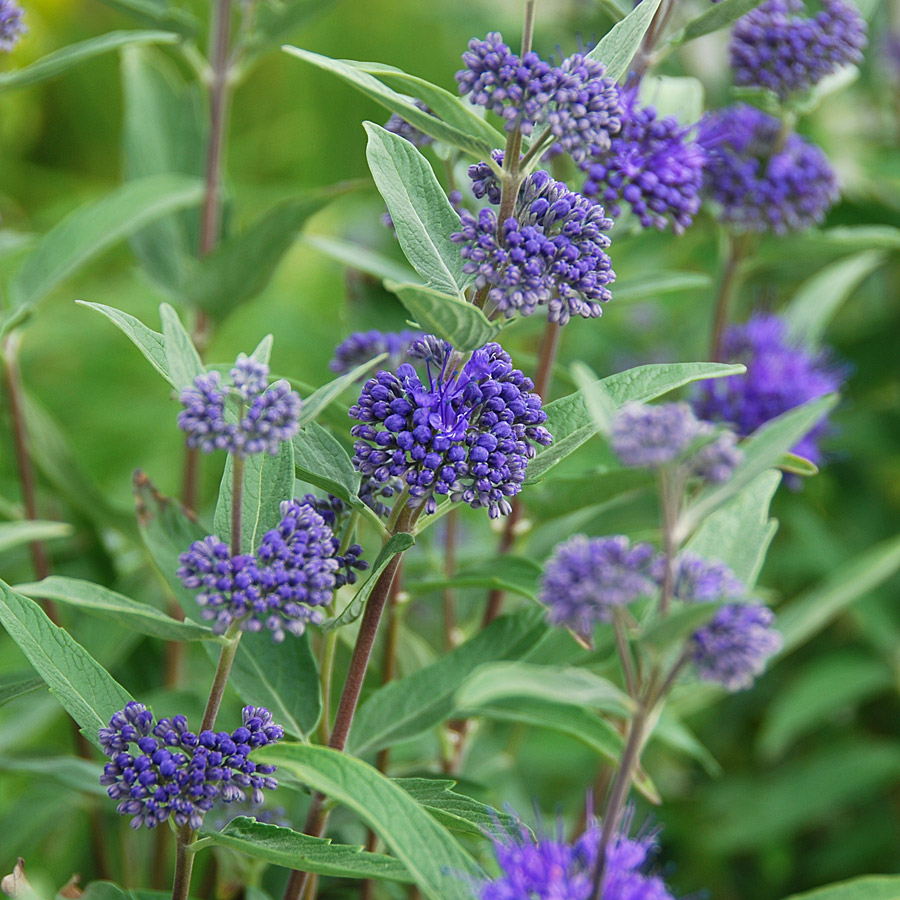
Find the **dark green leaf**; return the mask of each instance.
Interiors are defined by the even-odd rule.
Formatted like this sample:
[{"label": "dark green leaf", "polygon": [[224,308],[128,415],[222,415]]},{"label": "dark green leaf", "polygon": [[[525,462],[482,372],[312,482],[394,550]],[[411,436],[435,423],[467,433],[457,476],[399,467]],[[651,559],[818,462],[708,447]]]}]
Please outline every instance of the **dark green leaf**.
[{"label": "dark green leaf", "polygon": [[211,630],[189,622],[181,622],[146,604],[136,602],[124,596],[99,585],[84,580],[61,576],[50,576],[39,582],[18,585],[14,588],[24,595],[37,599],[48,599],[87,610],[137,632],[170,641],[215,640],[215,636]]},{"label": "dark green leaf", "polygon": [[349,742],[350,751],[356,754],[368,753],[417,736],[451,717],[454,712],[453,697],[461,682],[480,665],[491,661],[517,658],[536,643],[547,630],[542,610],[531,608],[498,619],[481,632],[431,665],[408,676],[389,683],[375,692],[358,710]]},{"label": "dark green leaf", "polygon": [[396,778],[392,780],[411,796],[440,822],[448,828],[480,837],[499,826],[509,831],[517,828],[518,820],[508,813],[502,812],[454,791],[456,781],[440,778]]},{"label": "dark green leaf", "polygon": [[387,358],[387,354],[380,354],[321,387],[305,398],[299,419],[301,428],[314,421],[333,401]]},{"label": "dark green leaf", "polygon": [[451,577],[441,578],[432,578],[404,583],[404,589],[413,594],[417,594],[449,587],[461,588],[480,587],[516,593],[534,600],[537,592],[537,582],[542,570],[538,563],[529,558],[507,554],[490,561],[463,568]]},{"label": "dark green leaf", "polygon": [[470,882],[478,873],[478,867],[447,830],[440,825],[404,791],[374,768],[361,760],[328,748],[297,744],[276,744],[256,751],[257,761],[276,765],[353,811],[381,838],[406,868],[421,891],[430,900],[471,900]]},{"label": "dark green leaf", "polygon": [[106,726],[112,714],[126,705],[132,698],[94,658],[63,629],[53,624],[36,603],[12,590],[4,583],[0,581],[0,622],[60,702],[78,724],[86,738],[96,745],[98,729]]},{"label": "dark green leaf", "polygon": [[254,819],[241,816],[232,820],[221,832],[202,832],[200,841],[195,849],[202,849],[209,845],[228,847],[250,857],[270,864],[333,877],[364,878],[409,882],[411,878],[403,864],[393,857],[367,852],[360,846],[332,843],[330,839],[316,838],[281,827],[258,822]]},{"label": "dark green leaf", "polygon": [[475,306],[455,296],[420,285],[412,284],[399,284],[387,280],[384,285],[397,296],[415,319],[420,329],[427,333],[432,333],[446,340],[458,351],[464,353],[474,350],[495,339],[501,330],[501,326],[490,322],[482,311]]},{"label": "dark green leaf", "polygon": [[343,446],[327,431],[316,423],[312,422],[304,428],[293,438],[294,458],[297,477],[314,485],[348,502],[357,503],[360,478]]},{"label": "dark green leaf", "polygon": [[606,68],[606,75],[616,81],[628,74],[634,56],[640,46],[654,16],[660,5],[660,0],[644,0],[612,28],[589,53],[588,57],[602,62]]},{"label": "dark green leaf", "polygon": [[667,42],[671,46],[677,46],[726,27],[758,6],[762,0],[723,0],[716,5],[711,6],[700,15],[692,20]]},{"label": "dark green leaf", "polygon": [[347,605],[338,616],[326,623],[323,630],[330,630],[344,626],[358,619],[365,607],[366,602],[374,589],[380,576],[385,570],[393,557],[404,552],[416,543],[412,535],[404,532],[400,532],[391,536],[382,547],[365,582],[361,585]]},{"label": "dark green leaf", "polygon": [[102,766],[94,762],[73,757],[56,757],[20,758],[0,756],[0,772],[26,774],[78,792],[101,797],[107,797],[106,788],[100,784]]},{"label": "dark green leaf", "polygon": [[21,69],[0,73],[0,92],[41,82],[53,78],[81,62],[122,47],[139,44],[172,44],[180,41],[180,35],[165,31],[135,31],[114,31],[77,43],[66,46],[39,59],[35,62]]},{"label": "dark green leaf", "polygon": [[900,876],[877,876],[868,876],[830,885],[800,894],[791,895],[787,900],[900,900]]},{"label": "dark green leaf", "polygon": [[468,277],[463,274],[459,247],[450,240],[450,234],[459,229],[459,215],[454,210],[428,162],[412,143],[368,121],[364,126],[368,135],[367,158],[372,175],[392,218],[398,240],[407,259],[430,287],[444,294],[457,295],[468,282]]},{"label": "dark green leaf", "polygon": [[0,680],[0,707],[21,696],[28,694],[44,686],[44,681],[40,678],[30,678],[12,677],[14,678]]}]

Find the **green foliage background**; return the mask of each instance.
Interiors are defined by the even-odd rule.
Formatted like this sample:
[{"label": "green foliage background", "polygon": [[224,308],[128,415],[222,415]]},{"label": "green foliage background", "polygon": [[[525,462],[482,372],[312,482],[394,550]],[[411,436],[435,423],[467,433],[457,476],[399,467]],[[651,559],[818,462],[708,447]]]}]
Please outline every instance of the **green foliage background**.
[{"label": "green foliage background", "polygon": [[[667,800],[661,811],[665,860],[678,861],[668,878],[684,894],[707,888],[716,900],[767,900],[860,873],[900,873],[900,606],[897,576],[871,592],[805,646],[778,662],[751,693],[736,695],[688,720],[716,762],[709,765],[651,750],[645,763]],[[851,373],[829,442],[831,461],[799,494],[781,490],[772,508],[781,525],[760,580],[774,603],[793,598],[863,551],[897,534],[900,517],[900,386],[898,364],[900,252],[893,246],[837,314],[825,338]],[[131,471],[141,467],[167,495],[179,489],[182,439],[174,427],[175,406],[157,375],[109,323],[73,304],[77,297],[116,306],[155,326],[159,294],[138,271],[128,247],[121,247],[54,292],[26,329],[21,356],[25,383],[61,426],[86,473],[122,514],[131,514]],[[244,224],[276,200],[343,180],[366,179],[366,186],[340,199],[316,216],[306,232],[346,237],[400,257],[390,235],[377,221],[383,209],[366,167],[363,120],[385,121],[387,113],[327,74],[274,51],[236,93],[228,152],[229,218]],[[23,232],[44,232],[68,211],[122,183],[119,56],[112,53],[73,70],[57,80],[0,96],[0,214],[4,226]],[[299,238],[262,294],[241,306],[215,335],[208,358],[227,360],[274,332],[273,371],[313,385],[324,383],[333,346],[352,329],[402,327],[405,311],[375,281],[340,267]],[[564,360],[584,359],[601,377],[640,362],[703,359],[707,344],[720,238],[705,214],[682,239],[657,234],[613,240],[612,256],[621,281],[661,268],[690,270],[710,277],[709,285],[637,301],[613,299],[600,321],[573,322],[564,333]],[[32,880],[50,890],[94,865],[86,854],[87,806],[97,801],[74,764],[65,795],[39,771],[21,771],[8,760],[23,753],[59,755],[72,749],[58,705],[41,690],[0,709],[0,869],[9,872],[17,855],[26,856]],[[387,0],[310,1],[310,21],[293,35],[293,43],[329,56],[387,62],[452,89],[459,54],[469,38],[495,29],[514,36],[519,32],[519,2]],[[876,37],[887,23],[887,9],[870,9],[873,40],[859,81],[826,101],[805,125],[834,161],[845,185],[844,199],[829,215],[827,226],[885,225],[900,228],[900,87],[888,79]],[[493,759],[492,801],[527,810],[532,799],[574,818],[595,764],[588,748],[546,730],[493,728],[478,750]],[[805,235],[764,240],[748,265],[735,316],[740,319],[753,307],[779,308],[807,278],[856,247]],[[6,64],[22,65],[54,48],[131,24],[100,2],[42,0],[27,8],[31,33]],[[129,646],[101,620],[79,620],[78,638],[101,657],[113,655],[132,689],[155,687],[161,651],[134,635]],[[587,40],[610,26],[599,3],[539,0],[536,46],[545,56],[558,45],[570,53],[575,33]],[[52,544],[57,569],[101,581],[112,574],[112,531],[79,527],[77,537]],[[661,70],[701,76],[710,106],[727,102],[729,81],[723,33],[718,33],[668,61]],[[604,533],[631,526],[641,510],[615,508],[575,526],[564,519],[536,534],[529,547],[538,560],[573,527]],[[406,646],[409,667],[439,642],[434,590],[411,608],[408,624],[425,637]],[[540,326],[537,320],[520,322],[506,339],[517,365],[532,368]],[[42,488],[41,512],[82,526],[93,517],[89,508],[74,512]],[[11,584],[33,578],[25,547],[4,554],[2,577]],[[0,498],[18,502],[14,458],[0,452]],[[0,645],[0,675],[28,670],[25,660],[5,637]],[[154,587],[136,558],[118,588],[152,594]],[[204,468],[204,495],[212,505],[221,463]],[[424,575],[437,550],[427,548],[411,566]],[[475,617],[482,594],[462,594],[463,610]],[[11,447],[7,410],[0,417],[0,447]],[[205,685],[210,670],[199,656],[190,662]],[[139,852],[134,836],[116,834],[109,839]],[[562,368],[554,390],[567,394],[573,386]],[[0,274],[13,271],[19,256],[0,257]],[[199,710],[200,698],[188,693],[181,708]],[[477,534],[464,553],[476,554]]]}]

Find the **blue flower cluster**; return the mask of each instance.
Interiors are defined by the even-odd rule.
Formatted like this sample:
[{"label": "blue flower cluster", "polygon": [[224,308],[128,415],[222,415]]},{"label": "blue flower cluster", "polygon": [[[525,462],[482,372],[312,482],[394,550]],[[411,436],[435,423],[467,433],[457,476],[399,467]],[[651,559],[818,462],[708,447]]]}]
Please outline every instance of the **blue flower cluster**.
[{"label": "blue flower cluster", "polygon": [[[192,386],[181,391],[180,400],[184,408],[178,415],[178,427],[187,433],[187,445],[207,453],[222,450],[241,457],[265,452],[276,455],[283,441],[290,440],[297,432],[301,401],[285,379],[268,386],[269,367],[263,363],[241,355],[230,372],[231,386],[223,385],[220,372],[212,371],[196,376]],[[227,409],[231,404],[235,421],[230,421]]]},{"label": "blue flower cluster", "polygon": [[[728,565],[717,561],[710,561],[690,551],[684,551],[677,556],[674,563],[673,598],[682,602],[709,602],[740,597],[745,594],[745,587]],[[651,572],[661,585],[665,576],[665,557],[660,554],[654,561]]]},{"label": "blue flower cluster", "polygon": [[604,76],[605,70],[602,64],[582,54],[575,54],[556,66],[544,61],[532,51],[519,58],[503,41],[500,33],[492,32],[484,40],[472,39],[462,58],[465,68],[456,73],[460,95],[469,95],[472,103],[487,108],[502,118],[507,132],[519,127],[528,136],[536,125],[547,126],[557,143],[577,161],[583,158],[592,146],[605,148],[621,126],[621,110],[615,82]]},{"label": "blue flower cluster", "polygon": [[[475,289],[487,289],[488,308],[500,310],[509,318],[516,314],[530,315],[540,306],[547,305],[549,321],[565,325],[573,314],[588,318],[601,316],[601,303],[611,298],[608,286],[616,278],[606,251],[611,243],[605,232],[614,224],[604,213],[603,208],[551,178],[545,171],[537,171],[524,181],[518,196],[514,216],[499,224],[493,209],[482,209],[477,217],[464,209],[461,214],[461,230],[451,235],[451,240],[461,245],[464,272],[475,275]],[[490,198],[500,199],[488,178],[479,169],[475,174],[476,185]]]},{"label": "blue flower cluster", "polygon": [[[744,374],[704,381],[699,384],[692,401],[696,414],[703,419],[728,423],[742,436],[748,435],[770,420],[810,400],[839,390],[845,374],[841,367],[830,363],[827,352],[807,349],[789,337],[786,323],[776,315],[760,313],[753,316],[748,322],[730,327],[723,336],[723,360],[743,363],[748,370]],[[818,464],[822,459],[819,442],[827,430],[827,422],[824,418],[792,448],[794,452]]]},{"label": "blue flower cluster", "polygon": [[[384,127],[387,131],[402,137],[418,148],[432,144],[434,139],[411,124],[397,113],[392,113]],[[413,98],[414,105],[422,111],[430,115],[435,115],[431,109],[419,99]]]},{"label": "blue flower cluster", "polygon": [[707,625],[697,631],[691,638],[692,659],[700,679],[717,683],[730,691],[746,689],[752,685],[754,677],[763,671],[767,659],[782,647],[782,636],[773,628],[774,614],[765,606],[749,603],[727,605],[721,608]]},{"label": "blue flower cluster", "polygon": [[532,443],[549,444],[552,436],[541,426],[547,419],[531,381],[512,365],[510,357],[496,342],[476,351],[460,369],[451,345],[430,336],[414,343],[413,355],[426,361],[427,384],[423,383],[412,364],[401,365],[395,374],[384,370],[366,382],[358,403],[351,407],[350,416],[361,422],[350,430],[357,439],[353,463],[360,472],[382,483],[398,477],[404,478],[409,494],[409,505],[414,508],[424,503],[426,514],[436,511],[436,495],[445,495],[476,508],[487,507],[491,518],[511,512],[509,498],[521,491],[528,461],[536,453]]},{"label": "blue flower cluster", "polygon": [[730,46],[730,60],[736,86],[767,88],[784,101],[793,94],[810,89],[826,76],[842,67],[860,62],[867,39],[865,22],[854,5],[843,0],[823,0],[821,10],[811,18],[800,17],[805,8],[804,0],[767,0],[739,20],[734,29]]},{"label": "blue flower cluster", "polygon": [[341,375],[349,372],[368,361],[384,353],[389,354],[384,363],[385,368],[394,369],[401,364],[409,360],[408,351],[412,342],[419,336],[418,332],[407,330],[396,332],[384,332],[374,329],[364,332],[354,332],[336,347],[333,358],[328,365],[331,371]]},{"label": "blue flower cluster", "polygon": [[739,104],[706,115],[700,123],[698,142],[707,154],[704,179],[704,192],[720,209],[720,219],[738,231],[772,231],[779,234],[802,229],[821,221],[839,195],[836,176],[822,150],[796,133],[785,134],[781,121],[753,107]]},{"label": "blue flower cluster", "polygon": [[276,767],[256,764],[249,757],[252,750],[280,740],[284,734],[282,727],[273,723],[268,709],[248,706],[242,710],[242,725],[231,733],[206,730],[197,734],[189,730],[187,719],[180,715],[154,723],[153,714],[143,705],[132,701],[112,716],[108,727],[99,729],[99,742],[110,762],[105,765],[100,781],[111,798],[120,801],[116,810],[123,815],[131,815],[131,828],[153,828],[171,818],[176,825],[199,829],[205,815],[217,801],[246,801],[248,792],[254,805],[262,803],[264,789],[276,789],[277,781],[271,777]]},{"label": "blue flower cluster", "polygon": [[202,617],[213,621],[213,629],[221,635],[235,622],[243,630],[258,632],[266,627],[276,642],[283,641],[286,631],[301,636],[308,622],[319,624],[325,619],[320,608],[330,603],[335,589],[348,581],[350,569],[364,569],[368,565],[359,559],[362,549],[355,545],[343,556],[338,555],[339,541],[313,504],[291,499],[280,504],[282,519],[278,526],[266,533],[254,554],[231,555],[228,545],[213,535],[193,543],[188,551],[180,556],[177,574],[186,589],[199,591],[196,600],[203,608]]},{"label": "blue flower cluster", "polygon": [[[495,856],[500,870],[498,877],[483,881],[477,890],[478,900],[590,900],[601,832],[599,824],[594,823],[580,836],[570,843],[562,839],[560,830],[556,837],[541,834],[536,841],[523,825],[519,834],[505,833],[493,838]],[[611,841],[607,848],[601,897],[605,900],[675,900],[660,877],[645,871],[656,850],[656,842],[652,834],[639,838],[630,838],[621,833]]]},{"label": "blue flower cluster", "polygon": [[0,0],[0,51],[9,52],[15,47],[22,35],[26,33],[28,29],[24,22],[24,10],[13,0]]},{"label": "blue flower cluster", "polygon": [[[715,429],[708,423],[699,421],[687,403],[673,403],[654,405],[626,403],[614,418],[611,439],[613,450],[625,466],[640,468],[659,468],[681,460],[690,474],[698,476],[711,483],[725,483],[743,459],[743,452],[737,447],[735,434],[728,431],[715,435]],[[688,454],[692,446],[697,448]]]},{"label": "blue flower cluster", "polygon": [[653,567],[657,551],[648,543],[633,543],[624,535],[594,538],[577,535],[556,547],[546,566],[540,585],[539,599],[548,609],[548,621],[553,625],[566,627],[588,639],[596,622],[611,622],[616,609],[643,597],[653,595],[659,586]]},{"label": "blue flower cluster", "polygon": [[589,156],[580,163],[580,168],[587,174],[582,193],[589,197],[602,199],[613,218],[621,216],[623,202],[627,203],[643,227],[664,229],[670,224],[677,234],[690,225],[699,208],[705,158],[703,150],[689,137],[692,129],[681,126],[674,116],[660,118],[653,106],[639,106],[636,87],[622,91],[622,129],[612,140],[608,148],[592,147]]}]

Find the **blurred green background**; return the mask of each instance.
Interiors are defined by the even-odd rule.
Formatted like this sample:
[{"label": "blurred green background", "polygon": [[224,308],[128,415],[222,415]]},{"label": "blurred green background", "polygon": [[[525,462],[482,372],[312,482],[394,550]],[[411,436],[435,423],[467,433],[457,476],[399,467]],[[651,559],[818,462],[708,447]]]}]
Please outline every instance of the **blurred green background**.
[{"label": "blurred green background", "polygon": [[[651,751],[647,763],[667,802],[649,814],[664,826],[662,856],[670,883],[681,893],[727,900],[776,900],[794,891],[867,872],[900,872],[900,580],[894,577],[854,606],[809,644],[778,663],[750,693],[736,695],[688,720],[722,769],[714,776],[689,759]],[[180,490],[182,438],[174,427],[176,403],[132,345],[105,320],[73,304],[76,297],[119,307],[156,327],[160,292],[140,273],[128,248],[122,246],[53,293],[24,331],[22,365],[26,387],[58,422],[90,480],[126,514],[131,514],[131,472],[143,468],[167,495]],[[792,598],[859,553],[900,531],[899,253],[886,250],[882,264],[858,287],[832,323],[825,340],[851,373],[828,445],[829,465],[797,493],[781,489],[773,509],[781,525],[761,578],[773,603]],[[229,218],[244,224],[274,202],[318,186],[368,177],[362,120],[385,121],[387,113],[336,79],[283,54],[273,51],[236,91],[227,156]],[[3,228],[43,233],[69,211],[122,182],[119,56],[112,54],[86,63],[56,80],[0,96],[0,216]],[[565,366],[580,357],[602,376],[640,362],[703,359],[707,345],[721,238],[714,222],[704,213],[685,236],[613,234],[612,258],[621,281],[658,269],[683,269],[710,276],[708,287],[639,301],[611,301],[601,320],[573,322],[565,331],[556,394],[570,392]],[[216,333],[206,356],[224,362],[274,332],[273,371],[312,384],[324,383],[333,346],[353,329],[401,327],[404,310],[372,280],[346,270],[298,239],[261,295],[237,309]],[[345,0],[320,4],[293,42],[325,55],[390,63],[450,88],[466,40],[494,29],[517,41],[521,11],[518,1]],[[91,878],[93,865],[85,851],[87,797],[65,794],[36,773],[15,773],[9,756],[65,751],[56,701],[33,695],[0,709],[0,869],[4,872],[23,854],[37,883],[57,888],[76,870]],[[842,177],[844,196],[826,225],[900,225],[900,87],[890,76],[879,45],[889,11],[873,4],[866,10],[873,38],[859,80],[826,100],[802,127],[823,145]],[[595,772],[590,753],[568,739],[533,730],[510,752],[506,734],[484,738],[471,768],[494,773],[492,799],[574,815]],[[779,308],[807,278],[848,251],[803,235],[762,240],[747,268],[734,316],[740,320],[753,308]],[[55,48],[133,23],[99,2],[36,0],[25,3],[30,33],[0,67],[20,67]],[[389,232],[379,224],[382,201],[369,186],[332,203],[306,230],[355,240],[400,257]],[[147,588],[139,559],[122,561],[114,533],[90,527],[54,547],[57,570],[102,580],[104,567]],[[605,33],[610,24],[599,3],[539,0],[535,46],[544,56]],[[711,108],[729,102],[726,34],[719,32],[666,60],[661,71],[701,77]],[[119,664],[132,683],[153,689],[161,653],[146,641],[125,649]],[[19,494],[5,404],[0,430],[0,496],[17,503]],[[532,369],[541,323],[527,320],[509,331],[509,348],[523,369]],[[43,517],[88,522],[90,513],[75,510],[42,480],[39,503]],[[0,576],[11,583],[32,578],[25,549],[5,555]],[[0,671],[24,671],[28,665],[7,640],[0,651]],[[429,640],[435,636],[436,614],[423,603],[410,614]],[[628,525],[620,509],[589,524],[598,534]],[[203,496],[211,506],[222,463],[205,464]],[[91,648],[110,642],[101,622],[77,635]],[[563,533],[534,537],[533,552],[540,558]],[[0,277],[14,271],[19,255],[0,259]],[[463,596],[463,616],[481,600]]]}]

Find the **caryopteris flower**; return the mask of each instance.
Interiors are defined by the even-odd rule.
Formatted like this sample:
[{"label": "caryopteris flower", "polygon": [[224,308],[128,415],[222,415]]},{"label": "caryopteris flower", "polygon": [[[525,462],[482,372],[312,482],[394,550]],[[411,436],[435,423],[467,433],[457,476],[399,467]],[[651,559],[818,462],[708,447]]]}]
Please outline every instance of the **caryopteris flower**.
[{"label": "caryopteris flower", "polygon": [[768,0],[738,20],[734,29],[730,46],[730,60],[736,86],[767,88],[784,101],[795,93],[810,89],[826,76],[842,67],[860,62],[866,42],[866,24],[853,4],[838,0],[823,0],[821,11],[809,19],[797,14],[805,11],[805,0]]},{"label": "caryopteris flower", "polygon": [[212,371],[196,376],[192,386],[181,391],[180,400],[184,408],[178,415],[178,427],[187,433],[187,446],[209,452],[224,450],[239,457],[265,452],[276,455],[283,441],[290,440],[297,432],[301,401],[297,393],[292,391],[287,381],[282,379],[268,386],[269,366],[241,354],[230,372],[231,385],[223,385],[220,372]]},{"label": "caryopteris flower", "polygon": [[99,729],[99,742],[109,760],[100,779],[112,799],[119,800],[117,812],[132,816],[130,826],[136,829],[142,826],[153,828],[171,818],[175,825],[199,829],[205,815],[218,800],[226,802],[251,800],[256,805],[263,803],[263,790],[277,788],[277,781],[271,777],[276,767],[254,763],[249,757],[252,750],[280,740],[284,733],[282,727],[273,723],[268,709],[244,706],[241,726],[231,733],[206,730],[198,734],[190,731],[186,717],[179,715],[155,723],[152,714],[144,705],[132,701],[112,716],[108,727]]},{"label": "caryopteris flower", "polygon": [[528,462],[535,454],[534,443],[549,445],[552,437],[542,425],[547,418],[532,382],[513,366],[509,355],[495,342],[475,352],[461,369],[451,345],[430,336],[414,343],[412,355],[425,361],[428,382],[424,384],[412,364],[401,365],[395,374],[384,370],[366,382],[358,402],[350,410],[350,416],[361,422],[350,430],[356,438],[354,464],[359,471],[381,483],[402,476],[409,492],[409,505],[414,508],[424,503],[426,514],[436,511],[436,495],[445,495],[476,508],[487,507],[491,518],[511,512],[509,498],[520,492]]},{"label": "caryopteris flower", "polygon": [[724,431],[711,441],[700,448],[690,457],[689,464],[692,473],[713,484],[720,484],[729,480],[737,467],[744,459],[743,451],[737,446],[737,435],[732,431]]},{"label": "caryopteris flower", "polygon": [[637,403],[626,403],[614,418],[612,433],[612,448],[625,466],[657,468],[676,460],[701,433],[701,426],[688,403],[670,403],[651,406]]},{"label": "caryopteris flower", "polygon": [[[503,224],[498,237],[497,215],[490,209],[482,209],[477,218],[465,209],[461,214],[461,230],[451,235],[451,240],[461,245],[464,272],[475,275],[476,290],[487,289],[488,309],[500,309],[506,317],[531,314],[540,306],[547,306],[549,320],[564,325],[573,314],[588,318],[601,316],[601,304],[612,297],[608,287],[616,278],[606,251],[611,241],[605,233],[613,224],[601,207],[553,179],[545,171],[538,171],[527,178],[519,192],[514,215]],[[476,175],[488,197],[499,199],[486,176]]]},{"label": "caryopteris flower", "polygon": [[576,535],[555,548],[545,567],[540,586],[539,599],[548,609],[548,621],[553,625],[567,627],[586,638],[590,635],[596,622],[610,622],[617,608],[654,593],[659,585],[653,572],[654,548],[648,543],[632,543],[623,535],[589,539],[583,535]]},{"label": "caryopteris flower", "polygon": [[[843,370],[830,362],[826,351],[807,349],[789,336],[786,323],[776,315],[757,314],[744,324],[734,325],[725,332],[722,359],[745,364],[746,373],[700,382],[692,401],[696,414],[705,420],[727,422],[742,436],[748,435],[770,420],[810,400],[838,390],[844,378]],[[824,418],[792,448],[793,452],[818,464],[823,459],[818,443],[828,429]]]},{"label": "caryopteris flower", "polygon": [[460,94],[469,95],[472,103],[487,108],[502,118],[507,132],[518,126],[525,135],[531,134],[537,126],[546,126],[561,147],[579,161],[591,146],[607,147],[611,136],[619,131],[621,111],[615,81],[605,77],[604,65],[582,54],[575,54],[554,67],[531,51],[520,58],[512,52],[498,32],[492,32],[484,40],[472,39],[462,58],[465,68],[456,73]]},{"label": "caryopteris flower", "polygon": [[[720,600],[738,598],[745,594],[745,587],[729,566],[717,561],[709,561],[694,553],[686,551],[678,555],[674,564],[673,597],[683,602],[712,602]],[[657,580],[661,583],[665,576],[665,558],[661,555],[654,560],[652,571]]]},{"label": "caryopteris flower", "polygon": [[24,10],[13,0],[0,0],[0,51],[9,52],[15,47],[22,35],[26,33],[28,29],[24,22]]},{"label": "caryopteris flower", "polygon": [[346,373],[384,353],[389,354],[384,363],[385,368],[394,369],[401,364],[409,361],[408,351],[411,344],[421,333],[409,330],[397,332],[383,332],[375,329],[364,332],[354,332],[336,347],[333,358],[329,364],[330,371],[340,374]]},{"label": "caryopteris flower", "polygon": [[732,692],[750,687],[755,677],[763,671],[767,659],[782,647],[782,637],[772,626],[774,615],[767,607],[756,604],[731,604],[721,608],[707,625],[697,631],[691,638],[691,651],[696,670],[701,679],[717,683]]},{"label": "caryopteris flower", "polygon": [[338,570],[365,567],[359,564],[357,548],[347,557],[338,555],[339,542],[314,505],[292,499],[281,504],[282,519],[278,526],[266,533],[254,554],[231,555],[228,545],[213,535],[194,543],[179,559],[181,566],[176,573],[186,588],[198,591],[197,602],[203,607],[202,616],[213,621],[213,629],[221,635],[235,623],[244,631],[269,630],[276,642],[283,641],[286,631],[298,635],[303,633],[308,622],[319,624],[325,619],[320,608],[330,603],[335,589],[347,579]]},{"label": "caryopteris flower", "polygon": [[[477,900],[590,900],[601,832],[599,824],[593,823],[584,833],[572,842],[564,841],[560,828],[555,836],[541,835],[535,840],[523,825],[518,833],[503,833],[493,837],[495,855],[500,871],[496,877],[483,881],[476,889]],[[620,833],[607,845],[601,900],[674,900],[659,876],[645,872],[656,849],[656,842],[652,834],[632,839]]]},{"label": "caryopteris flower", "polygon": [[[419,148],[432,144],[434,139],[410,123],[397,113],[392,113],[384,128],[388,131],[406,139],[415,146]],[[428,106],[418,99],[412,100],[416,107],[427,114],[434,116],[433,112]]]},{"label": "caryopteris flower", "polygon": [[690,225],[699,208],[705,157],[703,150],[689,136],[692,129],[681,126],[674,116],[659,118],[653,106],[640,106],[637,101],[637,89],[622,90],[622,130],[614,136],[608,148],[592,147],[589,155],[579,166],[587,175],[582,193],[589,197],[602,199],[613,218],[621,216],[623,202],[627,203],[643,227],[665,229],[670,223],[677,234]]},{"label": "caryopteris flower", "polygon": [[779,120],[752,107],[741,104],[707,114],[701,122],[698,141],[707,155],[704,182],[704,193],[718,206],[720,219],[738,231],[772,231],[779,234],[802,229],[821,221],[839,194],[836,176],[822,150],[796,133],[784,134]]}]

